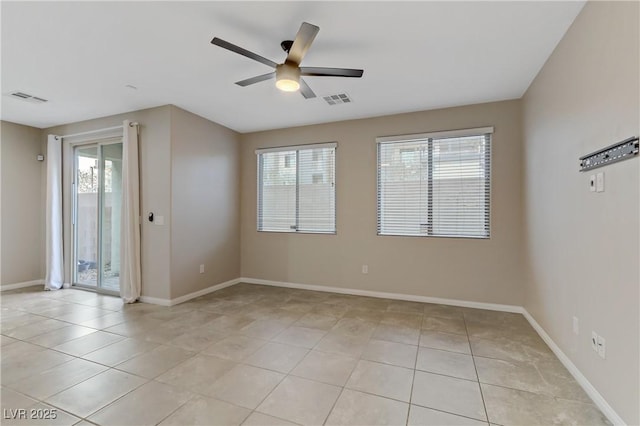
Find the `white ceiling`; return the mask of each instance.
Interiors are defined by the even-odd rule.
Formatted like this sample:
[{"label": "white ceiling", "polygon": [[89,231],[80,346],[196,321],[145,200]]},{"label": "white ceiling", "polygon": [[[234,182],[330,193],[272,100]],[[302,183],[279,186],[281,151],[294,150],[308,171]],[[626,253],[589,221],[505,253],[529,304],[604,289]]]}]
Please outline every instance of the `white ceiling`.
[{"label": "white ceiling", "polygon": [[[41,128],[171,103],[235,130],[245,132],[517,98],[522,96],[585,2],[184,2],[19,2],[1,2],[2,21],[2,119]],[[320,31],[302,65],[365,69],[362,79],[307,77],[307,81],[319,97],[307,101],[298,93],[280,93],[270,81],[243,88],[233,82],[271,71],[266,66],[210,44],[214,35],[280,63],[285,55],[279,45],[282,40],[293,38],[303,20],[319,26]],[[34,104],[6,97],[7,92],[18,90],[50,100],[44,104]],[[319,96],[347,92],[355,102],[331,107]],[[137,91],[124,87],[128,84],[137,86]]]}]

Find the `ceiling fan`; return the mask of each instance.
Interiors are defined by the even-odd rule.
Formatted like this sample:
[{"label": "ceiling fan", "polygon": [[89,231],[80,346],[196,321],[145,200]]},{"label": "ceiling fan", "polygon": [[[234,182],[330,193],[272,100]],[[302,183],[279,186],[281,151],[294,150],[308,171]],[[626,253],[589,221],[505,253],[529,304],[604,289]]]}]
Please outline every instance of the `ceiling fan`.
[{"label": "ceiling fan", "polygon": [[285,61],[280,64],[263,57],[219,38],[215,37],[210,43],[257,61],[275,69],[275,71],[236,82],[235,84],[243,87],[274,78],[276,79],[276,87],[281,90],[289,92],[300,90],[301,94],[307,99],[317,97],[302,77],[322,76],[327,77],[347,77],[358,78],[363,76],[363,70],[359,69],[330,68],[320,67],[300,67],[301,62],[319,31],[319,27],[303,22],[294,40],[286,40],[281,42],[281,47],[287,54]]}]

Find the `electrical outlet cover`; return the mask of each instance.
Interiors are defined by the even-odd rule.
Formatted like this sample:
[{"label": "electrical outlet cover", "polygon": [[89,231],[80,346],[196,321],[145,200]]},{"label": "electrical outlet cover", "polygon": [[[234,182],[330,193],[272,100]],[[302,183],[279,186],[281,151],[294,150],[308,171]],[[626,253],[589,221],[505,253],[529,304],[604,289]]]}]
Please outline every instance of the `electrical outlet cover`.
[{"label": "electrical outlet cover", "polygon": [[596,192],[604,192],[604,172],[598,172],[596,176]]},{"label": "electrical outlet cover", "polygon": [[597,333],[594,331],[592,331],[591,342],[591,346],[594,351],[598,352],[598,344],[597,346],[598,337]]},{"label": "electrical outlet cover", "polygon": [[605,339],[601,336],[598,336],[597,341],[598,348],[598,353],[600,357],[604,359],[606,354],[606,343]]}]

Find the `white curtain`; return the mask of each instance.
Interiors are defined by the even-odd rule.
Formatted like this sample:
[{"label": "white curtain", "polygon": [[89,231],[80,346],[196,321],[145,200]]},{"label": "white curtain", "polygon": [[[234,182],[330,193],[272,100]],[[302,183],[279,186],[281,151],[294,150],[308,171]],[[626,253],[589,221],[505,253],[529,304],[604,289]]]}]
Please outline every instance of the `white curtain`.
[{"label": "white curtain", "polygon": [[63,287],[64,275],[62,220],[62,138],[54,135],[48,135],[47,152],[47,179],[46,202],[46,267],[45,290],[57,290]]},{"label": "white curtain", "polygon": [[138,136],[138,124],[134,125],[126,119],[123,124],[123,148],[122,171],[122,208],[121,231],[121,256],[120,279],[120,293],[123,300],[127,303],[133,303],[138,300],[141,294],[140,228],[139,181]]}]

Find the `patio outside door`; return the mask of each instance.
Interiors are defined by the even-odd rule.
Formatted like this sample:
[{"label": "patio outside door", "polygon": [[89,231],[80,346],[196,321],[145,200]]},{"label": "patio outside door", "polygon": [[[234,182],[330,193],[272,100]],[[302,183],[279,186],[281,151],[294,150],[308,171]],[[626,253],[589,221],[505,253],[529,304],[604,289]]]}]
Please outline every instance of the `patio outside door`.
[{"label": "patio outside door", "polygon": [[97,291],[112,294],[119,294],[121,209],[122,201],[122,140],[118,138],[94,144],[79,145],[74,148],[73,211],[73,284],[80,287],[92,288]]}]

